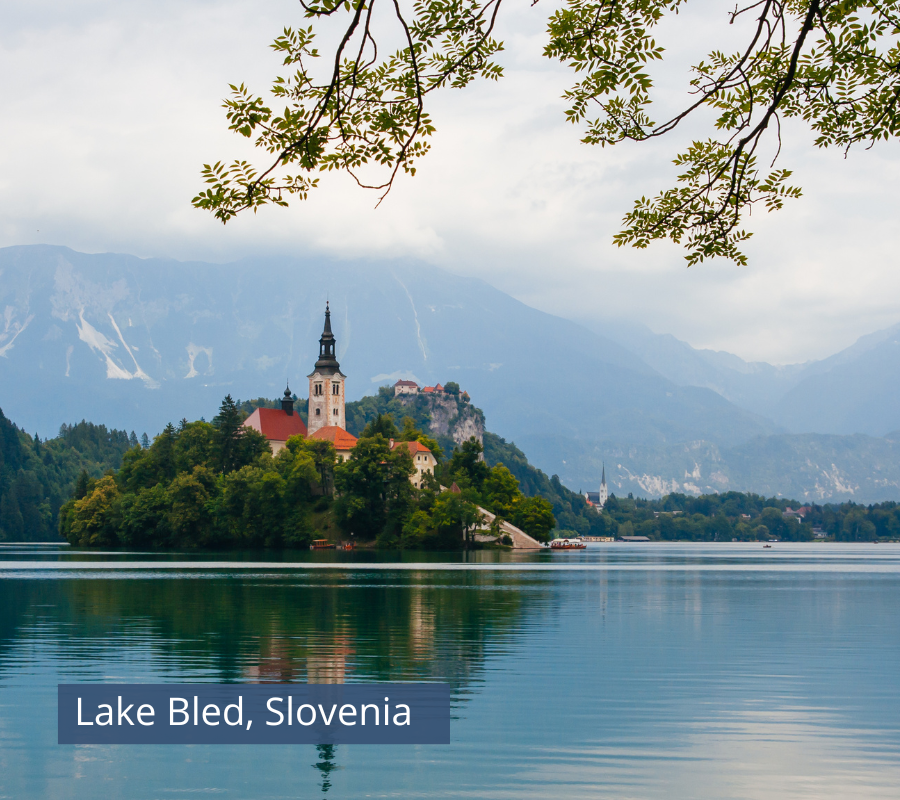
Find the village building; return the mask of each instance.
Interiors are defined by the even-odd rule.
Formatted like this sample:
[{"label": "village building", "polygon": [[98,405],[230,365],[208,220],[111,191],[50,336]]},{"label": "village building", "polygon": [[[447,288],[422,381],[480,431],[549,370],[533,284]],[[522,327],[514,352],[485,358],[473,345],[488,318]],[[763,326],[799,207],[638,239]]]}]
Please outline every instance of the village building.
[{"label": "village building", "polygon": [[433,474],[437,461],[430,449],[418,441],[397,441],[391,440],[390,445],[392,451],[403,448],[406,448],[412,457],[416,472],[410,479],[416,488],[422,488],[423,479],[425,474]]},{"label": "village building", "polygon": [[309,434],[308,438],[312,440],[321,440],[330,441],[333,445],[338,458],[343,461],[347,461],[358,440],[356,437],[338,426],[326,426],[315,431]]},{"label": "village building", "polygon": [[403,380],[398,380],[394,385],[394,396],[403,395],[415,395],[419,393],[419,389],[418,384],[413,381]]},{"label": "village building", "polygon": [[244,421],[243,425],[262,433],[268,440],[274,456],[285,447],[288,438],[295,435],[307,436],[307,428],[299,414],[293,408],[294,401],[289,386],[285,390],[280,409],[258,408]]}]

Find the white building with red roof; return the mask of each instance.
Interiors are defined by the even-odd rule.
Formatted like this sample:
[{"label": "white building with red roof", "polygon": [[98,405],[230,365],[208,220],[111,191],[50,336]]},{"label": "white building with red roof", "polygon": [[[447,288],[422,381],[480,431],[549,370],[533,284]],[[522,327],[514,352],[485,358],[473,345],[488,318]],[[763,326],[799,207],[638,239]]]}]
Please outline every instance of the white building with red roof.
[{"label": "white building with red roof", "polygon": [[244,421],[243,425],[262,433],[269,441],[274,456],[285,447],[287,439],[295,435],[307,436],[307,427],[298,413],[294,411],[292,394],[288,386],[285,391],[280,409],[258,408]]},{"label": "white building with red roof", "polygon": [[419,387],[416,382],[407,380],[398,380],[394,385],[394,396],[403,395],[415,395],[419,393]]},{"label": "white building with red roof", "polygon": [[358,440],[357,438],[342,428],[335,426],[327,426],[318,429],[307,436],[311,440],[319,440],[330,441],[333,445],[338,457],[343,461],[347,461]]},{"label": "white building with red roof", "polygon": [[403,448],[407,449],[411,456],[417,472],[410,476],[410,480],[416,488],[422,488],[423,477],[426,473],[433,474],[437,461],[431,450],[420,442],[416,441],[398,441],[390,440],[391,451]]}]

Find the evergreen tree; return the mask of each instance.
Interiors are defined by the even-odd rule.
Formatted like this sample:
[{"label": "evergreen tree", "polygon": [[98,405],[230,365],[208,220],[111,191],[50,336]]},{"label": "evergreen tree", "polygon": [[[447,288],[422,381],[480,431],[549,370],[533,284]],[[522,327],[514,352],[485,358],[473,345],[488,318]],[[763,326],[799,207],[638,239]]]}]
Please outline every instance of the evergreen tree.
[{"label": "evergreen tree", "polygon": [[223,400],[218,413],[212,423],[216,430],[215,444],[218,470],[224,474],[239,468],[239,457],[240,441],[243,429],[243,417],[240,410],[229,393]]},{"label": "evergreen tree", "polygon": [[150,443],[148,435],[145,431],[141,437],[140,443],[143,449],[147,449],[150,447]]}]

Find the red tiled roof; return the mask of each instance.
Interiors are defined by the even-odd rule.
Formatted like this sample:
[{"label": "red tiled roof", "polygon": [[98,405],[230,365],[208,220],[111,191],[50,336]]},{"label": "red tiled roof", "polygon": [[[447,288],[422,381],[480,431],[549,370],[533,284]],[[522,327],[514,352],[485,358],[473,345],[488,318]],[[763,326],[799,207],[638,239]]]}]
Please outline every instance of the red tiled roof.
[{"label": "red tiled roof", "polygon": [[271,441],[285,441],[291,436],[299,434],[305,436],[307,432],[307,428],[297,411],[291,415],[280,409],[256,408],[243,424],[258,431]]},{"label": "red tiled roof", "polygon": [[393,385],[398,386],[418,386],[417,382],[406,380],[399,380]]},{"label": "red tiled roof", "polygon": [[427,387],[423,387],[421,391],[424,393],[433,393],[435,390],[435,388],[430,386],[425,386]]},{"label": "red tiled roof", "polygon": [[420,442],[416,441],[412,441],[406,442],[399,441],[395,442],[392,442],[391,447],[392,450],[402,447],[407,447],[411,455],[414,455],[418,453],[431,453],[430,449],[425,446]]},{"label": "red tiled roof", "polygon": [[325,426],[317,430],[308,436],[309,439],[317,439],[329,441],[334,444],[335,450],[340,451],[350,450],[354,448],[358,440],[354,436],[338,426]]}]

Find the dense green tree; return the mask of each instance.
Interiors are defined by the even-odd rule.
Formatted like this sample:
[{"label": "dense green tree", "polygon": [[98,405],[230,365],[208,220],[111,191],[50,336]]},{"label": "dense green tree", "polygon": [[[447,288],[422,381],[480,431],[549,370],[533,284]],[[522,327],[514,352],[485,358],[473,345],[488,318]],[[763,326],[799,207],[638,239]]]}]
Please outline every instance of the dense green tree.
[{"label": "dense green tree", "polygon": [[466,547],[471,547],[474,542],[474,533],[477,526],[481,521],[481,516],[475,505],[468,501],[459,494],[449,491],[442,493],[436,498],[431,516],[436,537],[439,541],[449,543],[461,541],[465,543]]},{"label": "dense green tree", "polygon": [[511,521],[514,525],[527,533],[540,542],[546,542],[550,540],[550,533],[556,526],[556,521],[551,503],[545,499],[540,497],[522,498],[514,508]]},{"label": "dense green tree", "polygon": [[74,503],[70,513],[65,517],[68,529],[66,533],[70,543],[85,547],[107,547],[116,545],[118,541],[117,532],[119,528],[118,504],[121,494],[113,476],[107,475],[99,480],[91,493]]},{"label": "dense green tree", "polygon": [[[685,39],[698,47],[682,108],[671,114],[672,98],[660,98],[653,81],[653,64],[665,71],[665,49],[653,38],[656,25],[692,25],[680,15],[684,0],[571,0],[548,8],[543,55],[572,69],[575,81],[564,94],[567,120],[581,128],[584,143],[603,146],[646,141],[671,134],[689,118],[708,126],[709,134],[694,139],[673,159],[680,172],[674,186],[650,198],[637,199],[614,242],[644,248],[654,239],[667,238],[686,245],[688,264],[718,255],[745,263],[739,247],[750,235],[740,227],[743,216],[758,204],[771,211],[801,193],[789,184],[790,170],[777,168],[782,124],[789,119],[810,126],[816,147],[850,148],[896,137],[900,131],[900,44],[900,0],[749,2],[722,12],[729,25],[727,45],[714,37],[704,44],[695,25]],[[318,173],[347,170],[360,186],[377,190],[383,200],[400,170],[413,175],[435,129],[428,110],[433,92],[466,86],[479,77],[496,81],[503,73],[495,58],[504,46],[495,36],[503,0],[440,3],[429,0],[406,7],[377,1],[331,0],[302,4],[309,27],[286,28],[273,44],[288,72],[274,80],[269,101],[240,84],[225,103],[229,128],[254,142],[266,161],[256,166],[244,160],[204,165],[205,188],[192,201],[225,222],[242,211],[268,204],[287,205],[291,195],[304,199],[319,182]],[[324,54],[331,70],[317,70],[316,35],[342,17],[346,21]],[[663,121],[654,120],[653,99],[663,106]]]},{"label": "dense green tree", "polygon": [[400,432],[395,423],[392,415],[388,414],[383,414],[379,412],[366,426],[360,435],[360,438],[370,438],[380,434],[385,440],[400,439]]},{"label": "dense green tree", "polygon": [[56,539],[59,510],[76,487],[83,472],[88,479],[97,478],[107,470],[117,468],[129,446],[128,435],[123,431],[108,430],[105,426],[82,422],[75,425],[62,425],[58,437],[44,440],[19,430],[0,411],[0,540],[45,541]]},{"label": "dense green tree", "polygon": [[336,517],[343,530],[365,539],[372,539],[386,532],[399,535],[412,509],[412,498],[415,491],[408,479],[415,469],[408,450],[400,447],[392,451],[386,438],[380,432],[370,436],[361,437],[348,460],[335,466],[335,485],[338,496],[335,506]]}]

